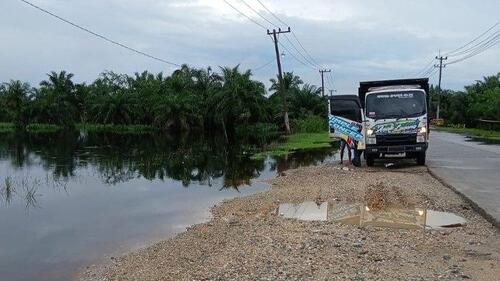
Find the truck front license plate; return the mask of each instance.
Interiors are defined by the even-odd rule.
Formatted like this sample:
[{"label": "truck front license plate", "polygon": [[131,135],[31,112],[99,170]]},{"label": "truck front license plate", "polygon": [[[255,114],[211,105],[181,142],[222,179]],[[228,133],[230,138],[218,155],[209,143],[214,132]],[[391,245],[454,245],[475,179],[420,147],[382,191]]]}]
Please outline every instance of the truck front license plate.
[{"label": "truck front license plate", "polygon": [[406,153],[398,153],[396,154],[385,154],[385,157],[388,158],[402,158],[406,157]]}]

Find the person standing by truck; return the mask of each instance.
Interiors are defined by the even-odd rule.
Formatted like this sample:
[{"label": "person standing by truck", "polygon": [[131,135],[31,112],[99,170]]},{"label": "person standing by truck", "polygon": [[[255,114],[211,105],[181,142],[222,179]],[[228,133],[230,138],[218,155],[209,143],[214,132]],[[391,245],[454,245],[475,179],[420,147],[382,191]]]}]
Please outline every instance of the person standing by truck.
[{"label": "person standing by truck", "polygon": [[352,156],[351,149],[352,139],[351,137],[347,137],[347,140],[346,140],[342,138],[340,140],[340,164],[343,164],[344,152],[347,147],[349,162],[350,163],[352,163]]}]

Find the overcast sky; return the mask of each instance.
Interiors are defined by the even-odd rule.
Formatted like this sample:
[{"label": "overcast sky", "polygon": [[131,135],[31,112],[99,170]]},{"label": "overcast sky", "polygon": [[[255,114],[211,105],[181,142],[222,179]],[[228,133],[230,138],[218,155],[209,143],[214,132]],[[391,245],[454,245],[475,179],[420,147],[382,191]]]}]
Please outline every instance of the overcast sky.
[{"label": "overcast sky", "polygon": [[[499,21],[500,0],[469,1],[463,0],[420,1],[390,0],[381,1],[337,0],[260,0],[294,30],[296,35],[318,64],[332,69],[336,89],[343,94],[356,92],[359,81],[408,77],[424,68],[439,51],[445,52],[461,46]],[[34,3],[74,22],[137,49],[176,63],[199,67],[212,67],[241,64],[241,69],[258,68],[274,58],[273,43],[263,29],[237,13],[222,0],[29,0]],[[50,71],[66,70],[75,74],[76,81],[93,81],[104,69],[129,74],[144,71],[171,73],[175,68],[136,54],[103,41],[48,16],[18,0],[0,0],[0,82],[18,78],[36,85]],[[460,89],[483,76],[500,73],[500,43],[482,54],[458,64],[448,66],[444,71],[443,88]],[[319,85],[321,80],[318,72],[295,61],[286,50],[283,60],[284,71],[292,71],[303,78],[304,82]],[[266,82],[277,73],[276,63],[254,72],[254,79]],[[226,0],[267,27],[273,27],[260,18],[239,0]],[[266,17],[280,24],[261,7],[257,0],[245,0],[248,4],[257,9]],[[281,41],[291,51],[295,51],[282,36]]]}]

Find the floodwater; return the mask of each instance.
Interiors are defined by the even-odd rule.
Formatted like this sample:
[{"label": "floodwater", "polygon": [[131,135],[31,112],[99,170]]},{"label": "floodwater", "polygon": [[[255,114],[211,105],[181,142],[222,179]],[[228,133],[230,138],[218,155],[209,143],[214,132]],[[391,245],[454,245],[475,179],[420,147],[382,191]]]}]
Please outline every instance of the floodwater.
[{"label": "floodwater", "polygon": [[463,226],[467,223],[465,219],[452,213],[429,210],[422,208],[400,208],[388,207],[380,209],[372,209],[364,204],[358,203],[337,202],[333,203],[326,202],[320,203],[307,201],[298,204],[284,203],[279,205],[278,209],[278,213],[281,217],[309,221],[330,221],[341,224],[354,225],[407,229],[421,229],[425,228],[436,229],[440,229]]},{"label": "floodwater", "polygon": [[14,135],[10,134],[0,134],[0,280],[68,280],[82,267],[134,249],[141,248],[185,230],[187,226],[205,221],[210,217],[209,208],[225,199],[246,195],[265,190],[268,186],[261,181],[273,177],[287,169],[305,165],[314,165],[324,161],[333,161],[336,153],[331,148],[298,153],[282,158],[268,158],[264,160],[251,160],[244,151],[245,145],[227,146],[221,140],[202,137],[138,136],[74,132],[63,134]]}]

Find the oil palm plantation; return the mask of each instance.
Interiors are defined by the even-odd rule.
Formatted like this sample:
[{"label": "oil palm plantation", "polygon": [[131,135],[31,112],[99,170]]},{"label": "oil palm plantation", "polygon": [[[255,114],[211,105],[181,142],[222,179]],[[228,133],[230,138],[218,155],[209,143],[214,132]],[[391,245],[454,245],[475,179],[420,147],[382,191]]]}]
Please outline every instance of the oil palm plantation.
[{"label": "oil palm plantation", "polygon": [[19,80],[12,80],[8,83],[4,83],[0,89],[0,97],[2,101],[4,113],[11,121],[15,124],[16,128],[21,129],[25,128],[28,122],[28,110],[29,112],[28,104],[32,90],[29,84],[20,82]]}]

